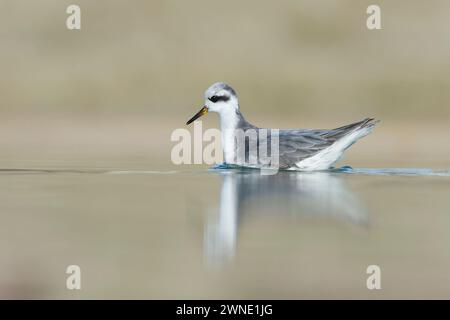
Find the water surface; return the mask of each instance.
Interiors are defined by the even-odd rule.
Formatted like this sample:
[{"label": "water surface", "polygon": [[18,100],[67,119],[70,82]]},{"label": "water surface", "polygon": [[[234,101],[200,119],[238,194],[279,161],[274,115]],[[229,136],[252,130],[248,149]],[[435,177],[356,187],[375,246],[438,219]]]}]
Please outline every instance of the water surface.
[{"label": "water surface", "polygon": [[[65,168],[58,169],[12,168],[0,170],[0,267],[0,296],[6,298],[418,298],[450,298],[450,198],[450,173],[444,170],[418,169],[366,169],[345,167],[327,172],[306,173],[281,171],[274,175],[261,175],[259,171],[224,168],[214,169],[149,170]],[[65,288],[66,267],[72,264],[80,265],[82,272],[82,291],[70,291]],[[380,265],[382,272],[382,290],[370,292],[366,287],[366,267],[372,264]]]}]

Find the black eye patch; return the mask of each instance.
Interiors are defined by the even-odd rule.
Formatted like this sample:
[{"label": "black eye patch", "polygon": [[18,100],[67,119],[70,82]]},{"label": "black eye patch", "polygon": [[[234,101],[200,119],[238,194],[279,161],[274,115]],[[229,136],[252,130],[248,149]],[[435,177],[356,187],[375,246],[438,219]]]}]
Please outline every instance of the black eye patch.
[{"label": "black eye patch", "polygon": [[215,103],[219,101],[228,101],[229,99],[229,97],[227,96],[217,96],[215,95],[213,96],[209,98],[208,98],[211,102]]}]

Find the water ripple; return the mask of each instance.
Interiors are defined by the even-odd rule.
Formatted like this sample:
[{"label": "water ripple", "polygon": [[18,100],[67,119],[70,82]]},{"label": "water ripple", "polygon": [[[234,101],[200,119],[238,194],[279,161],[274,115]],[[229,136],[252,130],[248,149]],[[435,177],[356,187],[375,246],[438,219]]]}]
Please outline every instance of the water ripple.
[{"label": "water ripple", "polygon": [[[125,175],[168,175],[193,172],[195,171],[157,170],[112,170],[90,169],[35,169],[13,168],[6,169],[0,169],[0,174],[102,174]],[[349,166],[343,166],[343,167],[322,171],[320,172],[326,172],[346,174],[374,175],[389,176],[425,176],[446,177],[450,177],[450,170],[436,170],[429,168],[353,168]],[[238,165],[219,164],[209,169],[209,171],[221,171],[232,170],[237,172],[256,171],[260,169],[237,166]],[[284,172],[299,173],[315,173],[313,172],[307,172],[287,170],[279,170]]]},{"label": "water ripple", "polygon": [[[323,172],[343,173],[348,174],[380,175],[405,176],[433,176],[450,177],[450,170],[436,170],[429,168],[353,168],[349,166],[343,166],[343,167],[322,171]],[[211,168],[210,170],[238,170],[242,171],[249,170],[256,170],[252,168],[226,164],[222,163]],[[304,171],[286,170],[282,170],[285,171],[300,173]]]},{"label": "water ripple", "polygon": [[343,166],[345,167],[337,168],[330,171],[341,173],[357,174],[376,175],[386,175],[409,176],[435,176],[450,177],[450,170],[435,170],[428,168],[354,168],[347,166]]}]

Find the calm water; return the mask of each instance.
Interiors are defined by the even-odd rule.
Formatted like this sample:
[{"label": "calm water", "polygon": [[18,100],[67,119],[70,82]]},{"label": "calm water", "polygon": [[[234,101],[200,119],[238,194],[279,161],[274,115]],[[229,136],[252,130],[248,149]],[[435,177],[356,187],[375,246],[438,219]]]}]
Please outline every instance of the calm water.
[{"label": "calm water", "polygon": [[[427,169],[353,169],[346,167],[340,170],[313,173],[281,172],[275,175],[261,175],[259,171],[234,169],[186,170],[104,170],[92,169],[24,170],[12,169],[0,171],[0,297],[5,298],[373,298],[450,298],[450,172]],[[82,272],[82,291],[66,290],[66,267],[73,264],[80,265]],[[370,291],[366,288],[366,267],[373,264],[380,265],[382,272],[382,289]]]}]

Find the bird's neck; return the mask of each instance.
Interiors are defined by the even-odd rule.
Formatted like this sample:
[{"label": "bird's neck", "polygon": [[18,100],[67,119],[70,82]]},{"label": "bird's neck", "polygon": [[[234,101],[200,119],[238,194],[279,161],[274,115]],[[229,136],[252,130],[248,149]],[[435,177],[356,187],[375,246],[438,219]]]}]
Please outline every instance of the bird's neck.
[{"label": "bird's neck", "polygon": [[240,114],[238,110],[230,110],[220,114],[220,120],[221,130],[233,130],[237,128],[240,118]]},{"label": "bird's neck", "polygon": [[242,116],[237,108],[236,110],[230,110],[220,114],[221,130],[221,135],[222,145],[224,156],[224,160],[226,163],[233,164],[236,158],[235,138],[235,131],[238,127],[240,120]]}]

